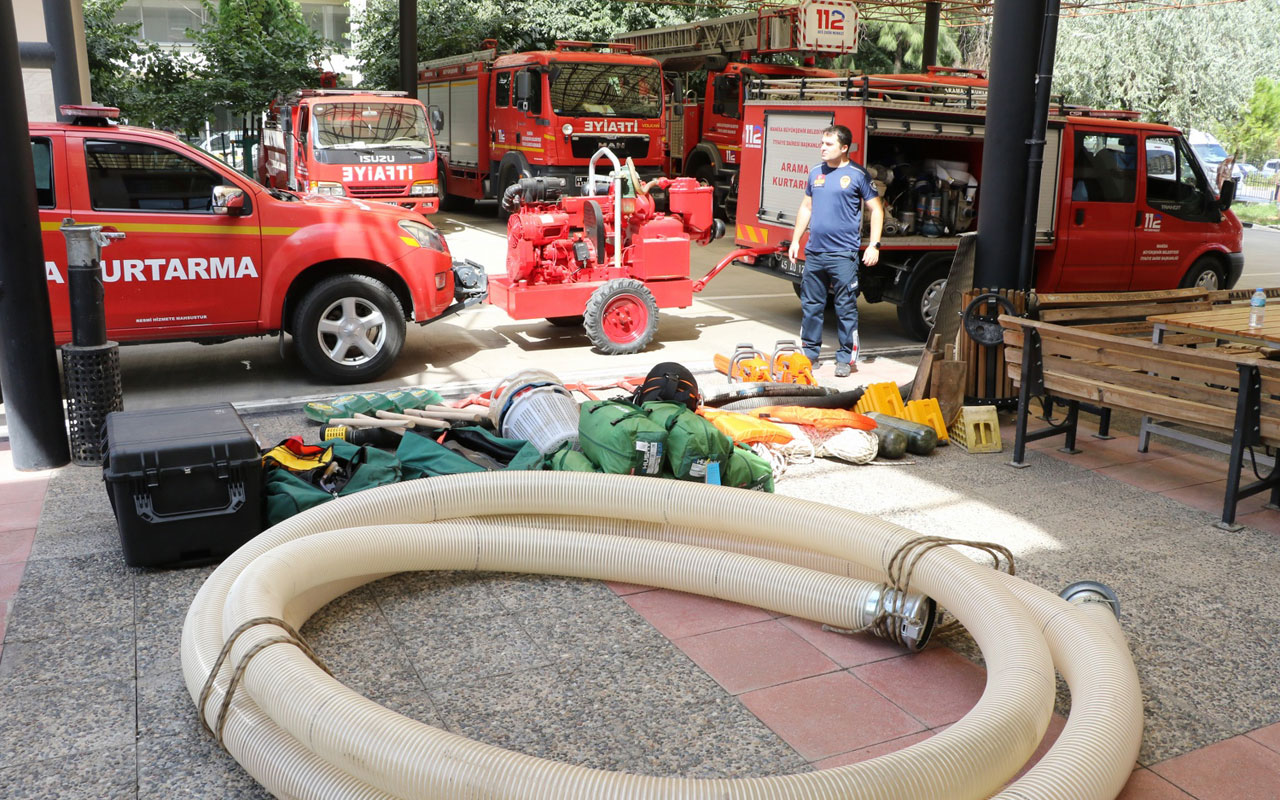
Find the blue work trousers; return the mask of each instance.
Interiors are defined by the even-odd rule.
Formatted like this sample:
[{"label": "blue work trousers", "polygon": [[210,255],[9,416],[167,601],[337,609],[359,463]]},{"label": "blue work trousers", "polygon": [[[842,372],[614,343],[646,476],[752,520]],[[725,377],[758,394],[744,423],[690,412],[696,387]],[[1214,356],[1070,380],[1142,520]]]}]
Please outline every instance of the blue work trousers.
[{"label": "blue work trousers", "polygon": [[839,346],[836,355],[836,363],[856,363],[858,350],[858,313],[856,299],[858,287],[858,251],[840,251],[824,253],[807,252],[801,282],[802,328],[801,333],[803,352],[816,364],[821,347],[825,311],[829,289],[834,291],[834,306],[837,317],[837,337]]}]

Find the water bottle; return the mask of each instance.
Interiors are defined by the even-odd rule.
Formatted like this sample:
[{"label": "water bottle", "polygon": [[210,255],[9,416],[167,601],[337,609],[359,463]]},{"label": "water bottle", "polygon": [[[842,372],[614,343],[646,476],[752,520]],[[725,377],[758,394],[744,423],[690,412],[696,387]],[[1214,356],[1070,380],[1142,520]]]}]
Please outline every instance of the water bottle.
[{"label": "water bottle", "polygon": [[1257,288],[1250,299],[1249,328],[1258,328],[1263,327],[1266,303],[1266,296],[1262,288]]}]

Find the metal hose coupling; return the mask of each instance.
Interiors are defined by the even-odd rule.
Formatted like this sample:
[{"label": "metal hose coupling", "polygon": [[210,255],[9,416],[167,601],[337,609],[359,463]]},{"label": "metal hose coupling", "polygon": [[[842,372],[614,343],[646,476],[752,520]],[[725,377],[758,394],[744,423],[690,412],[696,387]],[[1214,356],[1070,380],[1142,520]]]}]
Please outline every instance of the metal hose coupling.
[{"label": "metal hose coupling", "polygon": [[869,594],[863,610],[866,617],[872,620],[867,629],[876,636],[895,642],[912,651],[919,651],[926,646],[936,625],[937,605],[933,599],[921,593],[900,590],[886,584],[881,584],[878,591]]},{"label": "metal hose coupling", "polygon": [[1120,612],[1120,605],[1117,594],[1108,586],[1099,582],[1086,580],[1074,582],[1061,591],[1060,597],[1070,603],[1078,605],[1086,603],[1095,603],[1107,605],[1118,619]]}]

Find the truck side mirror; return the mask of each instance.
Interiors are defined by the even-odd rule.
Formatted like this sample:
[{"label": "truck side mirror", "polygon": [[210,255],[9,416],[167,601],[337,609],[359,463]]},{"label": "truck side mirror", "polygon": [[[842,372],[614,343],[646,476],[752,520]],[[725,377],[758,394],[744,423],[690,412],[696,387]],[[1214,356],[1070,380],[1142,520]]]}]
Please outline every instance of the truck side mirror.
[{"label": "truck side mirror", "polygon": [[438,135],[442,132],[444,124],[444,116],[440,107],[436,105],[431,105],[428,109],[429,120],[434,132]]},{"label": "truck side mirror", "polygon": [[531,84],[530,73],[526,70],[522,70],[515,74],[515,98],[521,110],[527,111],[529,102],[531,95]]},{"label": "truck side mirror", "polygon": [[1236,195],[1236,180],[1230,179],[1223,182],[1218,199],[1220,207],[1225,210],[1230,208]]},{"label": "truck side mirror", "polygon": [[213,188],[212,193],[211,208],[215,214],[231,216],[244,216],[248,214],[250,209],[250,204],[243,190],[237,187],[229,185],[218,185]]},{"label": "truck side mirror", "polygon": [[679,77],[672,78],[672,95],[673,99],[672,106],[674,117],[683,117],[684,91],[683,80]]}]

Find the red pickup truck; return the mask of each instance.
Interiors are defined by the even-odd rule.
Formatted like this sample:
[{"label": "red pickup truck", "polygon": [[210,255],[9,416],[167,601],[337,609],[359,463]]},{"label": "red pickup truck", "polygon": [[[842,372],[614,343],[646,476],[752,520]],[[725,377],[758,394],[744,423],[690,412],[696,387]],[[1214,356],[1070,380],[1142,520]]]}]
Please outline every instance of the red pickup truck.
[{"label": "red pickup truck", "polygon": [[407,321],[425,324],[482,301],[486,291],[483,270],[468,261],[455,263],[441,234],[419,214],[387,204],[339,197],[321,197],[268,188],[168,133],[113,124],[113,109],[90,107],[69,108],[73,123],[31,123],[30,136],[55,338],[59,345],[71,339],[65,244],[59,226],[68,217],[126,235],[104,250],[101,263],[108,337],[123,343],[186,340],[209,342],[288,331],[303,364],[319,379],[339,384],[373,380],[390,368],[403,348]]}]

